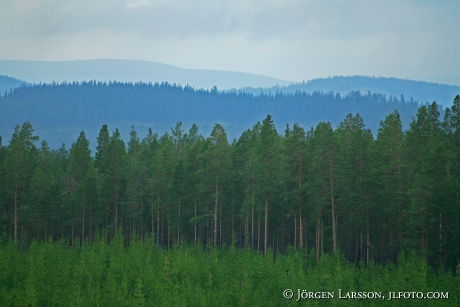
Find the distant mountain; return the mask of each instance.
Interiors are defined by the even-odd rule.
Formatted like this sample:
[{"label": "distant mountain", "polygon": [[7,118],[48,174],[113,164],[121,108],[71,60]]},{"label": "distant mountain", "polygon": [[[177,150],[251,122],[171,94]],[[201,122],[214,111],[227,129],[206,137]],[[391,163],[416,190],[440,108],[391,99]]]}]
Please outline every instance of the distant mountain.
[{"label": "distant mountain", "polygon": [[256,95],[265,94],[274,94],[278,93],[291,94],[297,92],[304,92],[308,93],[319,92],[334,92],[344,94],[354,91],[359,91],[364,94],[368,92],[385,94],[389,97],[397,97],[406,101],[415,100],[423,104],[435,101],[439,104],[445,106],[450,106],[456,95],[460,94],[460,86],[434,83],[394,78],[355,76],[338,76],[328,78],[314,79],[307,82],[297,83],[285,86],[277,86],[266,88],[262,88],[246,87],[240,90],[241,91]]},{"label": "distant mountain", "polygon": [[2,75],[0,75],[0,96],[5,94],[5,92],[8,92],[13,89],[21,86],[27,84],[26,82],[17,79]]},{"label": "distant mountain", "polygon": [[32,83],[47,82],[45,83],[57,82],[88,81],[92,80],[105,81],[134,82],[167,82],[174,84],[189,85],[196,88],[204,88],[209,89],[215,86],[220,89],[239,88],[246,86],[255,87],[269,87],[277,85],[281,86],[290,84],[291,82],[253,74],[226,71],[186,69],[170,65],[147,61],[129,60],[114,60],[106,59],[101,60],[57,61],[22,61],[0,60],[0,74],[22,79]]},{"label": "distant mountain", "polygon": [[[26,61],[0,60],[0,75],[5,75],[23,80],[30,83],[75,82],[96,80],[103,81],[158,83],[166,82],[184,86],[189,85],[195,88],[211,89],[215,86],[220,90],[243,92],[256,95],[281,93],[290,94],[297,92],[311,93],[315,92],[348,94],[353,91],[367,92],[384,94],[388,97],[397,97],[406,101],[417,101],[423,104],[435,101],[444,106],[449,106],[456,95],[460,94],[460,86],[393,78],[358,76],[339,76],[316,79],[300,83],[295,83],[259,75],[238,72],[211,70],[186,69],[175,66],[148,61],[102,59],[100,60],[57,61]],[[0,90],[5,91],[0,81]],[[6,89],[12,88],[7,85]]]},{"label": "distant mountain", "polygon": [[14,126],[30,120],[38,134],[46,140],[55,148],[64,143],[70,146],[76,139],[80,131],[85,130],[94,149],[97,135],[102,124],[108,124],[111,129],[119,128],[122,135],[126,140],[133,124],[141,137],[145,135],[148,128],[160,134],[167,132],[181,120],[186,130],[194,123],[199,126],[201,134],[208,135],[216,123],[221,123],[226,129],[230,139],[238,138],[244,130],[251,128],[257,121],[261,121],[270,113],[282,134],[287,125],[297,123],[309,130],[321,121],[330,121],[335,127],[350,113],[360,113],[369,129],[376,133],[380,123],[387,115],[395,110],[400,112],[403,123],[406,129],[418,110],[418,103],[402,102],[395,98],[387,98],[381,94],[377,94],[353,92],[346,95],[330,93],[297,93],[292,95],[256,96],[244,93],[227,93],[214,90],[196,90],[190,87],[182,87],[166,84],[81,82],[82,83],[42,84],[19,88],[5,97],[0,97],[0,135],[5,141],[10,139]]}]

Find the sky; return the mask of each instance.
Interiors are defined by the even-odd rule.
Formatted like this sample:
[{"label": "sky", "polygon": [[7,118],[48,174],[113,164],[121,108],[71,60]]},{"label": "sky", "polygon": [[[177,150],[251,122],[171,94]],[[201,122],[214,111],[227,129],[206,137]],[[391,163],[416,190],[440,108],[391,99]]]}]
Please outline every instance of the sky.
[{"label": "sky", "polygon": [[460,85],[460,1],[452,0],[233,0],[0,0],[0,60],[47,60],[54,61],[92,59],[133,59],[154,61],[186,68],[226,70],[259,74],[291,81],[305,81],[315,78],[342,75],[360,75],[394,77]]}]

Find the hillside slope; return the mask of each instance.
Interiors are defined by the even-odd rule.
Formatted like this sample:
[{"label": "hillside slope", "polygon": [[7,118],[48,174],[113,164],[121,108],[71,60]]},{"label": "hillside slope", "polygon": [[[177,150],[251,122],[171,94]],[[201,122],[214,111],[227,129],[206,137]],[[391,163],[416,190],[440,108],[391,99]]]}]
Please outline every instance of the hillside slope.
[{"label": "hillside slope", "polygon": [[0,95],[5,95],[5,92],[9,92],[10,90],[14,89],[23,85],[26,85],[27,83],[21,80],[2,75],[0,75]]},{"label": "hillside slope", "polygon": [[335,77],[317,79],[313,79],[307,82],[300,83],[296,83],[286,86],[278,86],[267,88],[257,88],[247,87],[242,89],[241,91],[257,95],[261,94],[290,93],[301,92],[312,93],[317,91],[322,92],[336,92],[344,94],[354,91],[380,93],[389,96],[394,96],[407,101],[416,100],[422,103],[430,103],[434,101],[444,106],[450,106],[456,95],[460,94],[460,86],[435,83],[394,78],[355,76],[337,76]]},{"label": "hillside slope", "polygon": [[254,123],[263,119],[267,114],[271,114],[281,133],[287,125],[297,123],[309,129],[321,121],[329,121],[335,126],[349,113],[359,113],[369,128],[376,132],[380,121],[395,110],[399,111],[404,124],[408,126],[418,107],[417,103],[402,102],[394,98],[389,99],[380,94],[363,94],[356,92],[345,95],[329,93],[298,93],[293,95],[255,96],[243,93],[225,93],[214,90],[195,90],[189,87],[182,87],[166,84],[82,82],[84,83],[44,84],[19,88],[10,95],[0,98],[0,134],[5,140],[10,138],[14,126],[25,121],[31,121],[38,134],[48,140],[53,147],[60,146],[63,142],[69,145],[75,140],[81,130],[85,130],[93,142],[102,124],[108,124],[112,129],[119,128],[126,139],[132,124],[142,135],[149,127],[159,133],[164,133],[181,120],[186,127],[194,123],[198,125],[202,133],[208,135],[215,123],[222,123],[231,138],[237,137],[246,129],[251,128]]},{"label": "hillside slope", "polygon": [[99,80],[105,81],[136,82],[166,82],[192,86],[196,88],[211,88],[215,86],[221,89],[238,88],[246,86],[259,87],[268,87],[277,85],[287,85],[291,82],[253,74],[226,71],[187,69],[175,66],[148,61],[130,60],[117,60],[106,59],[100,60],[58,61],[16,61],[0,60],[0,74],[12,76],[32,83],[47,82],[63,82]]}]

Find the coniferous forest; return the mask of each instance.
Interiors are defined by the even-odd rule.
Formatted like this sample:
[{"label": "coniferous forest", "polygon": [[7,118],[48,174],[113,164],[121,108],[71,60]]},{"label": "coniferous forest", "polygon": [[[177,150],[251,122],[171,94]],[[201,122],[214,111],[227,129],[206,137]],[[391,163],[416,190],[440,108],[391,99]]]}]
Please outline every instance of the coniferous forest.
[{"label": "coniferous forest", "polygon": [[[186,127],[180,122],[169,132],[160,135],[151,130],[142,139],[133,126],[128,143],[124,142],[117,127],[101,126],[94,153],[84,130],[70,147],[51,148],[35,134],[33,123],[26,122],[16,126],[8,144],[0,144],[0,305],[40,306],[73,305],[131,306],[135,305],[206,306],[238,306],[296,304],[297,288],[312,291],[353,291],[379,291],[388,297],[388,291],[440,291],[449,293],[449,298],[428,301],[423,299],[371,300],[332,300],[335,305],[389,306],[456,305],[460,292],[460,95],[442,115],[436,103],[420,107],[409,128],[405,130],[398,112],[389,113],[374,135],[359,114],[348,114],[336,128],[324,121],[307,131],[299,125],[287,126],[285,131],[278,131],[270,114],[230,143],[222,124],[216,124],[209,136],[202,136],[197,125]],[[332,301],[325,299],[307,299],[312,304],[329,306]],[[285,289],[294,289],[294,297],[289,301],[282,296]]]},{"label": "coniferous forest", "polygon": [[[346,94],[331,92],[300,92],[284,93],[280,92],[255,95],[244,92],[196,89],[189,86],[184,87],[168,83],[134,83],[89,81],[83,82],[26,85],[8,92],[0,93],[0,134],[5,139],[13,133],[14,126],[25,121],[31,122],[41,138],[47,140],[51,148],[59,147],[63,143],[69,145],[73,143],[81,130],[85,131],[87,139],[91,141],[90,147],[94,154],[97,134],[102,125],[106,124],[112,129],[118,128],[125,142],[133,124],[138,134],[144,136],[149,128],[161,135],[168,131],[177,122],[181,121],[188,130],[195,123],[200,129],[200,133],[209,136],[215,123],[221,123],[226,130],[229,141],[239,137],[245,129],[249,128],[269,114],[274,118],[277,129],[282,132],[286,123],[295,123],[308,128],[316,126],[320,121],[330,121],[334,127],[349,113],[359,113],[366,122],[366,126],[376,133],[380,121],[384,119],[385,115],[395,110],[399,112],[404,129],[408,129],[410,121],[417,111],[419,102],[410,97],[387,96],[382,93],[353,91]],[[449,105],[455,96],[441,103],[441,106]]]}]

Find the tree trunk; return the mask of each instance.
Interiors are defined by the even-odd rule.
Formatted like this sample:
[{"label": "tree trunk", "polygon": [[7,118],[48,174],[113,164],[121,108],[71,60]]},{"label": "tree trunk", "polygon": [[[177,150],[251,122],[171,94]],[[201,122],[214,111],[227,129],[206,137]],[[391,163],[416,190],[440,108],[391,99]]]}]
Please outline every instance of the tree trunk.
[{"label": "tree trunk", "polygon": [[220,219],[219,228],[219,245],[221,246],[223,241],[222,238],[222,233],[223,235],[222,228],[222,206],[220,205],[218,209],[219,209],[219,221]]},{"label": "tree trunk", "polygon": [[329,179],[330,187],[330,193],[331,209],[332,229],[332,233],[333,253],[337,253],[337,227],[336,210],[336,206],[334,192],[334,185],[332,175],[333,171],[332,170],[332,164],[331,162],[329,166],[330,168],[330,175]]},{"label": "tree trunk", "polygon": [[75,220],[73,217],[72,221],[71,232],[71,246],[74,247],[74,230],[75,224]]},{"label": "tree trunk", "polygon": [[440,210],[439,215],[439,263],[442,263],[443,253],[443,244],[442,239],[443,241],[442,232],[442,213]]},{"label": "tree trunk", "polygon": [[170,209],[168,209],[168,216],[167,220],[168,224],[167,235],[167,249],[169,250],[171,246],[171,226],[170,213]]},{"label": "tree trunk", "polygon": [[17,241],[18,233],[18,205],[19,207],[18,200],[18,195],[19,191],[18,182],[18,176],[16,173],[15,184],[14,205],[14,239],[15,243]]},{"label": "tree trunk", "polygon": [[179,196],[178,211],[179,211],[178,214],[178,221],[177,238],[177,243],[180,244],[180,238],[181,222],[181,199]]},{"label": "tree trunk", "polygon": [[264,252],[267,253],[268,247],[268,197],[265,197],[265,220],[264,231],[265,235],[264,240]]},{"label": "tree trunk", "polygon": [[254,243],[255,237],[254,229],[255,231],[254,224],[254,185],[252,185],[251,198],[251,247],[253,248],[255,247]]},{"label": "tree trunk", "polygon": [[320,217],[317,217],[316,222],[316,254],[317,262],[318,262],[321,256],[321,224]]},{"label": "tree trunk", "polygon": [[197,245],[197,194],[195,190],[194,208],[194,238],[195,248]]},{"label": "tree trunk", "polygon": [[297,219],[298,218],[294,217],[294,248],[297,248]]},{"label": "tree trunk", "polygon": [[[154,200],[151,205],[151,228],[152,242],[154,238],[153,239],[154,233],[154,207],[155,205]],[[158,236],[158,231],[157,234]],[[158,240],[157,243],[158,245]]]},{"label": "tree trunk", "polygon": [[82,218],[82,228],[81,239],[82,237],[81,246],[83,247],[85,236],[85,214],[83,209]]},{"label": "tree trunk", "polygon": [[[234,233],[235,235],[234,226],[234,203],[232,199],[231,212],[231,242],[232,246],[235,246],[236,242],[234,242]],[[221,210],[222,212],[222,207]],[[222,223],[221,224],[222,226]]]},{"label": "tree trunk", "polygon": [[115,230],[114,237],[116,236],[118,228],[118,187],[116,187],[115,200],[115,219],[114,217],[115,225]]},{"label": "tree trunk", "polygon": [[247,248],[249,244],[249,218],[246,214],[244,226],[244,248]]},{"label": "tree trunk", "polygon": [[301,249],[304,247],[304,241],[303,232],[304,232],[303,228],[303,224],[302,211],[300,206],[299,209],[299,237],[300,243],[299,245]]},{"label": "tree trunk", "polygon": [[215,188],[215,195],[214,214],[213,213],[214,220],[214,225],[213,242],[213,246],[216,247],[217,247],[217,228],[218,224],[217,220],[218,216],[218,182],[216,179]]},{"label": "tree trunk", "polygon": [[259,252],[260,248],[260,236],[261,230],[260,232],[261,225],[261,221],[260,210],[257,211],[259,211],[258,215],[257,236],[257,249]]},{"label": "tree trunk", "polygon": [[304,237],[303,247],[308,247],[308,220],[306,217],[305,222],[306,223],[302,223],[303,227]]},{"label": "tree trunk", "polygon": [[301,165],[298,169],[298,189],[299,213],[299,247],[302,249],[304,247],[303,228],[302,207],[302,200],[303,202],[302,195],[302,186],[303,186],[301,174],[302,174],[302,169]]},{"label": "tree trunk", "polygon": [[161,244],[160,243],[160,191],[158,191],[157,198],[157,245]]},{"label": "tree trunk", "polygon": [[370,231],[369,218],[369,214],[367,217],[367,231],[366,248],[366,264],[369,265],[370,259],[370,244],[371,246],[370,237]]},{"label": "tree trunk", "polygon": [[[140,222],[140,233],[142,238],[144,238],[144,221],[143,217],[144,213],[144,200],[142,197],[141,204],[141,213],[140,217],[141,215]],[[142,195],[144,195],[144,187],[142,192]]]},{"label": "tree trunk", "polygon": [[320,227],[321,233],[320,232],[321,245],[320,243],[321,249],[321,256],[324,255],[324,223],[322,217],[320,221],[321,225],[321,229]]},{"label": "tree trunk", "polygon": [[88,224],[89,230],[89,242],[93,243],[93,231],[92,222],[93,224],[92,215],[92,211],[91,209],[91,213],[89,217],[89,226]]}]

